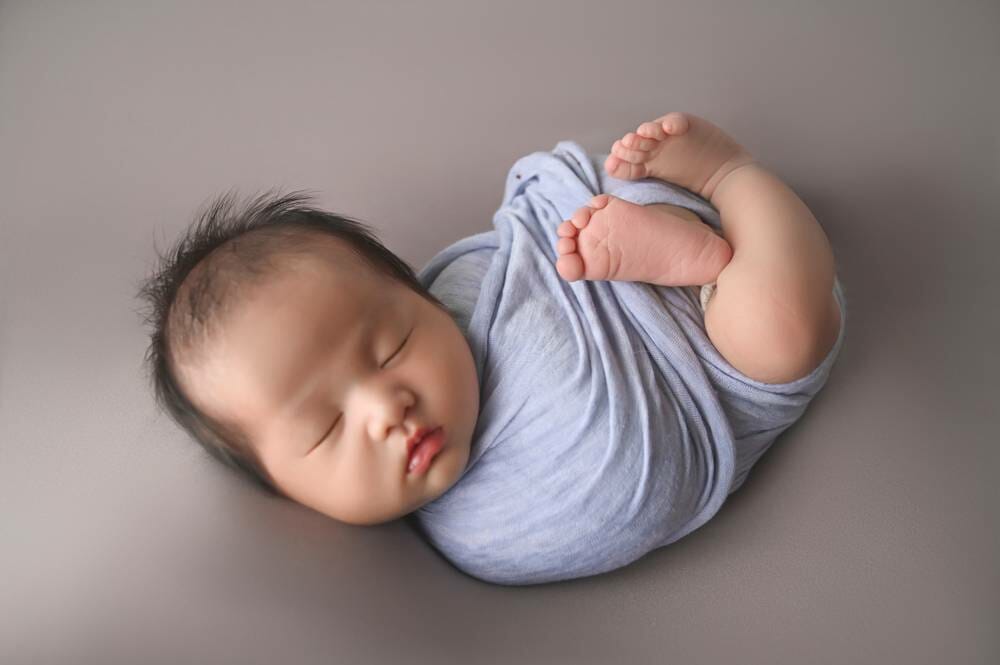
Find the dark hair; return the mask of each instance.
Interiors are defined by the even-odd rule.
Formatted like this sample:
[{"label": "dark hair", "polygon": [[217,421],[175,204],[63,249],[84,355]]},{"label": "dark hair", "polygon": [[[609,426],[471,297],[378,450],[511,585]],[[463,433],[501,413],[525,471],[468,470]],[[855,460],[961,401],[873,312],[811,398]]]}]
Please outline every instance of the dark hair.
[{"label": "dark hair", "polygon": [[220,324],[225,313],[232,311],[248,298],[249,285],[258,284],[289,266],[278,259],[318,256],[324,249],[316,238],[337,238],[355,255],[373,269],[374,273],[395,280],[445,311],[445,305],[423,286],[410,266],[382,245],[370,227],[359,221],[306,205],[311,196],[297,192],[272,198],[268,192],[239,207],[231,191],[216,198],[165,256],[156,250],[160,264],[141,284],[137,295],[149,303],[143,322],[152,327],[149,345],[145,355],[146,370],[159,405],[215,459],[240,472],[272,495],[284,496],[243,433],[200,412],[182,390],[175,373],[181,357],[188,361],[203,347],[202,343]]}]

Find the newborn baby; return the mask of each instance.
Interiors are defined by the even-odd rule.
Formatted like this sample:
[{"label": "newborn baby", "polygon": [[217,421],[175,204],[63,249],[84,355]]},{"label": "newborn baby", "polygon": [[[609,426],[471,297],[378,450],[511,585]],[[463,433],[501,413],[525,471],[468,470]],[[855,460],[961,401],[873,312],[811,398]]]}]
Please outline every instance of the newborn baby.
[{"label": "newborn baby", "polygon": [[492,230],[462,239],[439,252],[417,276],[354,221],[300,205],[296,196],[255,204],[236,217],[222,198],[141,290],[154,304],[150,361],[157,397],[174,419],[219,460],[239,469],[270,490],[347,524],[376,524],[405,516],[453,565],[477,578],[501,584],[531,584],[591,575],[618,568],[695,530],[713,516],[779,434],[798,419],[824,383],[842,344],[845,327],[844,298],[826,235],[803,202],[722,130],[694,114],[672,112],[616,140],[601,170],[576,142],[562,141],[553,151],[529,154],[513,164]]}]

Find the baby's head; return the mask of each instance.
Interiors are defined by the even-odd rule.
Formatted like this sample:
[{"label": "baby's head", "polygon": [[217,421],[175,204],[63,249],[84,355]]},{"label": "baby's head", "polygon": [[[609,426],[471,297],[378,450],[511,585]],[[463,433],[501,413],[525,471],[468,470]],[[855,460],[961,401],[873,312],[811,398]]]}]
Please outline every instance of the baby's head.
[{"label": "baby's head", "polygon": [[[152,307],[145,321],[153,326],[146,361],[159,405],[216,459],[238,470],[265,489],[349,524],[378,524],[406,515],[446,492],[465,471],[479,408],[479,382],[469,344],[444,305],[423,287],[410,267],[384,247],[365,224],[302,204],[309,197],[295,193],[273,199],[263,195],[238,209],[230,194],[218,198],[165,257],[138,292]],[[443,428],[443,446],[424,473],[407,472],[407,441],[420,427]]]}]

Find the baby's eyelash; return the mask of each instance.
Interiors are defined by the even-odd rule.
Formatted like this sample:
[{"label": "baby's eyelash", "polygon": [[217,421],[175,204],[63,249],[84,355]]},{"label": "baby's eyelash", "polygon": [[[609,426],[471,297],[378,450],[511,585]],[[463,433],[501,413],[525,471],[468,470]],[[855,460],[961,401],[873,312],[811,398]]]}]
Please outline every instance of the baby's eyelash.
[{"label": "baby's eyelash", "polygon": [[392,355],[386,362],[383,367],[394,359],[406,344],[412,333],[412,330],[403,341],[402,343]]},{"label": "baby's eyelash", "polygon": [[[313,449],[326,441],[326,440],[343,418],[343,413],[340,412],[328,431],[323,436]],[[412,330],[406,337],[398,348],[382,366],[383,367],[393,360],[405,346],[412,334]]]}]

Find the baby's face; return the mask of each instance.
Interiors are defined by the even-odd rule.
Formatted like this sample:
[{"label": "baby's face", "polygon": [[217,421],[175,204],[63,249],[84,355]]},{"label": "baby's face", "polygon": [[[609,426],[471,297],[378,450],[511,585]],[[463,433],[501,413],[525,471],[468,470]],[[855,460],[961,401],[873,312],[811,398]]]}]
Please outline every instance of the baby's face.
[{"label": "baby's face", "polygon": [[[452,317],[404,286],[363,269],[309,259],[309,269],[287,274],[258,289],[248,304],[225,321],[222,333],[208,343],[201,366],[180,368],[181,381],[197,407],[245,432],[280,489],[292,499],[340,521],[353,524],[375,524],[398,518],[437,498],[455,483],[467,464],[479,407],[479,383],[470,347]],[[443,447],[423,474],[408,473],[406,441],[419,427],[443,427]]]}]

